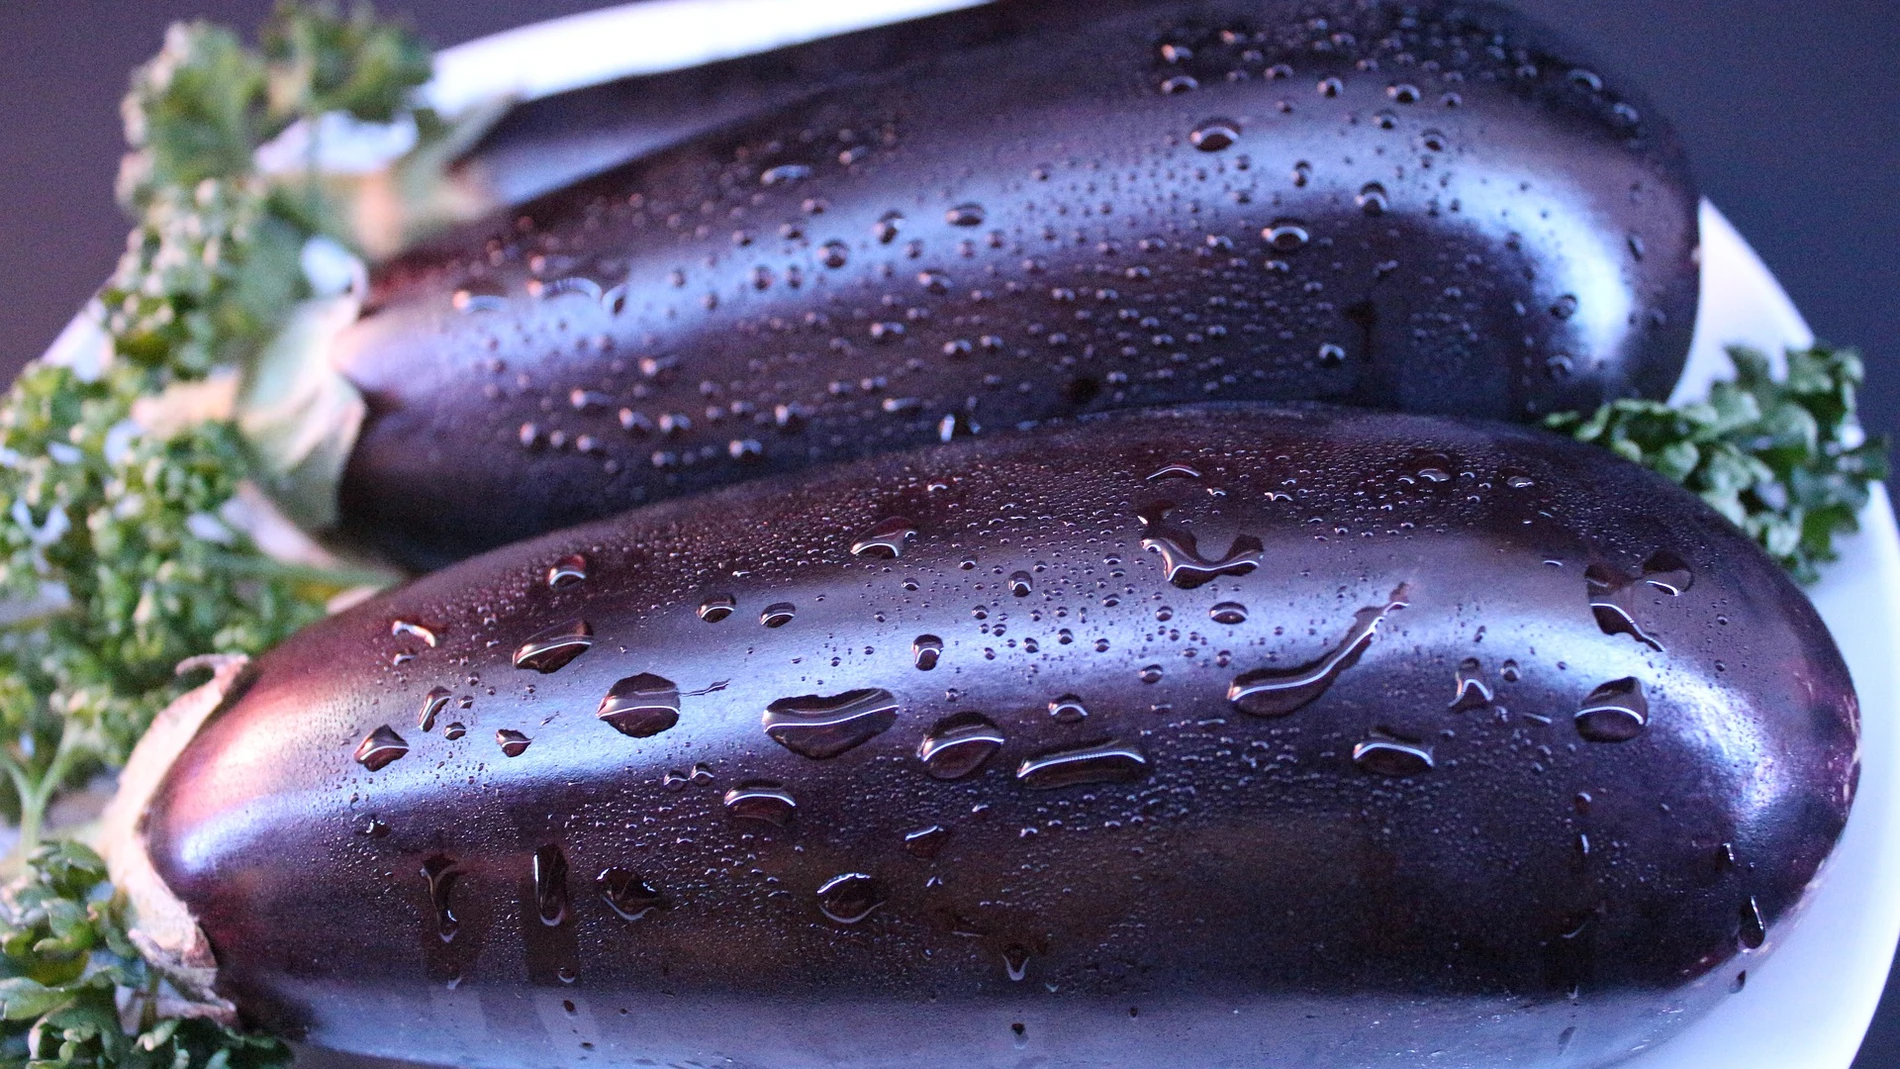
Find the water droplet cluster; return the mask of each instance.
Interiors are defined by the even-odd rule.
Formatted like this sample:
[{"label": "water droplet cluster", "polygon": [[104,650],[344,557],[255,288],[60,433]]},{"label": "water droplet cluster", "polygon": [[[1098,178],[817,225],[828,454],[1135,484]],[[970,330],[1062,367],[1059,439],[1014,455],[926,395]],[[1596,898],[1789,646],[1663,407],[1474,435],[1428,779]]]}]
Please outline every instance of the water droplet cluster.
[{"label": "water droplet cluster", "polygon": [[[1145,19],[1111,18],[985,59],[949,64],[899,93],[873,84],[819,97],[635,162],[470,236],[402,259],[381,274],[376,313],[351,342],[352,373],[391,410],[439,411],[442,396],[458,398],[456,418],[371,417],[343,496],[344,510],[452,555],[636,505],[767,474],[1097,410],[1208,400],[1317,400],[1509,420],[1590,407],[1609,397],[1668,392],[1694,318],[1695,197],[1672,141],[1616,109],[1627,101],[1615,79],[1581,79],[1484,30],[1382,8],[1330,15],[1323,31],[1298,20],[1156,30]],[[458,457],[457,479],[409,479],[418,450]],[[1035,95],[968,70],[1036,66]]]}]

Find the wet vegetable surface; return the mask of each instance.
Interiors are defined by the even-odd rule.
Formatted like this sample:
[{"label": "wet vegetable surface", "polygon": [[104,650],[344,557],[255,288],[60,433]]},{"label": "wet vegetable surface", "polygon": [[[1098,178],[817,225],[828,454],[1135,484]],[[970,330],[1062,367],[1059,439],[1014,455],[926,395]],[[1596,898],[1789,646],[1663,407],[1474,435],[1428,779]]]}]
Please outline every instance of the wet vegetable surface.
[{"label": "wet vegetable surface", "polygon": [[1090,418],[1076,425],[880,458],[654,507],[477,558],[324,621],[258,662],[244,687],[189,745],[152,801],[145,833],[159,872],[201,918],[228,993],[254,1021],[342,1049],[485,1066],[700,1061],[749,1066],[1377,1065],[1432,1050],[1438,1065],[1606,1065],[1723,999],[1778,935],[1843,825],[1856,774],[1857,709],[1845,667],[1812,608],[1775,564],[1700,502],[1654,475],[1541,431],[1328,409],[1216,407]]},{"label": "wet vegetable surface", "polygon": [[1662,398],[1678,376],[1696,310],[1696,195],[1675,140],[1646,101],[1494,8],[1426,8],[1155,2],[1051,22],[1043,8],[996,44],[973,44],[967,28],[933,43],[920,23],[914,63],[696,137],[388,265],[377,278],[373,312],[344,342],[337,358],[372,406],[341,488],[346,529],[410,563],[433,564],[628,506],[755,476],[1097,409],[1202,400],[1311,399],[1510,420],[1633,394]]}]

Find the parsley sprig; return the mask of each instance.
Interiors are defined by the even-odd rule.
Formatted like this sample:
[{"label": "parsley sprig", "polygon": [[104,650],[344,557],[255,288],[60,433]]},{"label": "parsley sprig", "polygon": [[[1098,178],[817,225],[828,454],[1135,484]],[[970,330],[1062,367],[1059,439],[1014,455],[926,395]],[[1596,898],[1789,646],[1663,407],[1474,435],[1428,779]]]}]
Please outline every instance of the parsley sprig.
[{"label": "parsley sprig", "polygon": [[322,6],[280,8],[252,50],[228,30],[202,23],[173,26],[158,57],[136,72],[123,109],[130,150],[121,169],[118,198],[136,223],[117,269],[68,339],[78,358],[29,365],[0,405],[0,719],[0,811],[19,823],[23,853],[31,853],[55,793],[95,771],[121,763],[154,714],[178,692],[171,668],[183,658],[209,652],[259,652],[321,615],[326,600],[367,576],[346,570],[282,564],[263,553],[231,511],[245,484],[265,483],[256,458],[230,420],[141,421],[139,405],[178,387],[237,372],[267,344],[309,290],[299,263],[303,248],[336,218],[315,175],[265,176],[253,165],[257,149],[295,123],[340,110],[366,121],[388,121],[429,73],[429,55],[413,36],[359,8],[347,16]]},{"label": "parsley sprig", "polygon": [[205,1018],[172,1016],[168,985],[139,954],[128,938],[124,902],[107,886],[105,864],[94,851],[78,843],[60,842],[38,848],[25,873],[0,895],[0,1064],[41,1069],[276,1069],[290,1065],[290,1049],[276,1038],[238,1032]]},{"label": "parsley sprig", "polygon": [[1853,350],[1819,346],[1788,351],[1786,377],[1776,378],[1767,355],[1746,347],[1730,348],[1736,378],[1714,384],[1706,401],[1675,407],[1648,400],[1618,400],[1593,412],[1550,415],[1546,425],[1603,446],[1689,488],[1752,537],[1803,583],[1816,580],[1818,564],[1835,559],[1834,535],[1858,530],[1857,516],[1869,500],[1870,484],[1889,475],[1887,439],[1863,435],[1855,418],[1856,394],[1865,376],[1861,360]]}]

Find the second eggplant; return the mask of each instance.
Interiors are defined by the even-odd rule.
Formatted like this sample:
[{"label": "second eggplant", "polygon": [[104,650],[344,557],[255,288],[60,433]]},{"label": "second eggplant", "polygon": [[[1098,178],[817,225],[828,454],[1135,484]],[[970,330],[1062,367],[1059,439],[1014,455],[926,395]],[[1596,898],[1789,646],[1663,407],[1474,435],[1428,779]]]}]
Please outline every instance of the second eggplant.
[{"label": "second eggplant", "polygon": [[1857,772],[1857,707],[1847,670],[1815,611],[1776,564],[1694,495],[1590,446],[1531,429],[1342,410],[1226,406],[1090,417],[1073,426],[888,456],[650,507],[447,568],[312,627],[199,700],[204,726],[168,714],[128,767],[113,860],[146,925],[171,903],[170,947],[254,1023],[343,1050],[499,1069],[639,1063],[793,1067],[1326,1067],[1438,1066],[1606,1067],[1719,1003],[1778,944],[1845,822]]},{"label": "second eggplant", "polygon": [[1665,397],[1680,370],[1697,307],[1697,197],[1675,139],[1649,103],[1519,18],[1489,7],[1152,1],[1055,13],[1040,4],[981,43],[933,45],[921,22],[915,62],[686,141],[384,266],[367,316],[343,341],[335,359],[370,404],[339,495],[344,531],[412,565],[429,566],[629,506],[766,474],[1094,410],[1204,400],[1320,400],[1415,412],[1516,420],[1629,395]]}]

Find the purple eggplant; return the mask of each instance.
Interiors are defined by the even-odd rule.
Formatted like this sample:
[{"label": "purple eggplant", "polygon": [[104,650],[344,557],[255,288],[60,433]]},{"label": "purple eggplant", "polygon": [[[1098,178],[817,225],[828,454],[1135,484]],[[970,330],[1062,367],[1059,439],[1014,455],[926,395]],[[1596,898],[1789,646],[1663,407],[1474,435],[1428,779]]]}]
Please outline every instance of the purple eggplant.
[{"label": "purple eggplant", "polygon": [[[1681,369],[1697,306],[1697,196],[1675,138],[1646,101],[1503,11],[1482,6],[1152,0],[1106,7],[1038,5],[933,39],[930,21],[914,26],[913,62],[882,67],[681,141],[383,266],[369,313],[333,354],[370,406],[339,491],[343,531],[411,565],[432,565],[630,506],[763,475],[1102,409],[1216,400],[1319,400],[1423,413],[1515,420],[1631,395],[1665,397]],[[902,26],[879,40],[901,55]]]},{"label": "purple eggplant", "polygon": [[1606,1066],[1720,1002],[1779,940],[1844,824],[1857,776],[1857,706],[1848,673],[1820,619],[1775,562],[1691,494],[1591,447],[1527,428],[1326,408],[1216,405],[1097,416],[1014,435],[897,453],[651,507],[468,560],[319,623],[234,676],[203,727],[181,729],[175,760],[140,752],[127,781],[157,783],[121,820],[153,876],[140,915],[186,917],[200,977],[250,1022],[337,1050],[477,1066],[687,1063],[751,1066],[1376,1066],[1440,1051],[1445,1065]]}]

